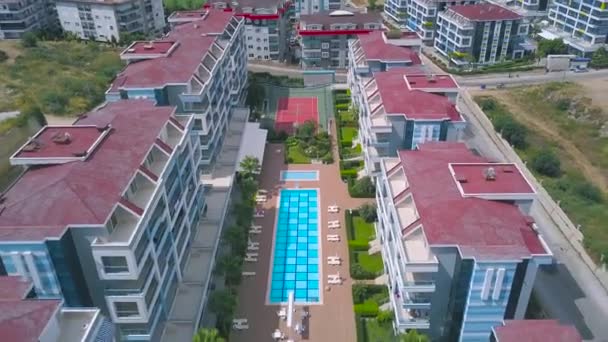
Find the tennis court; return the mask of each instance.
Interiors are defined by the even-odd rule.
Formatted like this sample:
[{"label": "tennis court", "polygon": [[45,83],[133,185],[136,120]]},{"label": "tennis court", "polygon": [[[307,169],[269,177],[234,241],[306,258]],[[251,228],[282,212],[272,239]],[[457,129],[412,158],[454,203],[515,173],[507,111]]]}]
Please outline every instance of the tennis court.
[{"label": "tennis court", "polygon": [[277,112],[274,125],[275,131],[284,131],[290,134],[294,133],[296,127],[308,121],[313,121],[317,126],[319,122],[318,102],[316,97],[283,97],[278,100]]},{"label": "tennis court", "polygon": [[331,88],[327,86],[321,87],[308,87],[304,88],[286,87],[264,84],[266,97],[264,108],[262,111],[264,115],[262,121],[263,126],[267,128],[274,128],[277,117],[281,109],[281,99],[288,98],[291,103],[292,99],[305,98],[312,98],[316,99],[316,105],[317,119],[315,120],[323,130],[327,130],[329,118],[333,117],[333,102]]}]

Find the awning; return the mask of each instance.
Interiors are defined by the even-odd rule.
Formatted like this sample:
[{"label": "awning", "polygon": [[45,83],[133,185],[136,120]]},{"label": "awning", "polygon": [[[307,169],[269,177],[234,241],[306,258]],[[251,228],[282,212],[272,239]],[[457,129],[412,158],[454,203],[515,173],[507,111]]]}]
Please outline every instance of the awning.
[{"label": "awning", "polygon": [[245,157],[249,156],[257,158],[261,164],[263,160],[266,140],[268,131],[265,129],[261,129],[259,123],[252,123],[248,122],[245,127],[241,141],[237,162],[237,171],[242,171],[240,166],[241,162]]}]

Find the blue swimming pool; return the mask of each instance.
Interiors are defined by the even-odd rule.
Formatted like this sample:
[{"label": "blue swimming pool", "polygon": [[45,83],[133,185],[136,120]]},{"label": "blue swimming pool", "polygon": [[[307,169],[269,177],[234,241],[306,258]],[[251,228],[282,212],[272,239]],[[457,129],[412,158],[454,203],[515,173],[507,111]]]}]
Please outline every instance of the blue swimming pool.
[{"label": "blue swimming pool", "polygon": [[319,179],[319,175],[318,171],[294,171],[288,170],[290,171],[281,171],[281,173],[280,177],[282,181],[316,181]]},{"label": "blue swimming pool", "polygon": [[279,210],[275,234],[269,296],[269,302],[273,304],[287,302],[289,292],[294,291],[295,301],[299,303],[312,303],[320,301],[319,228],[318,189],[283,189],[280,191]]}]

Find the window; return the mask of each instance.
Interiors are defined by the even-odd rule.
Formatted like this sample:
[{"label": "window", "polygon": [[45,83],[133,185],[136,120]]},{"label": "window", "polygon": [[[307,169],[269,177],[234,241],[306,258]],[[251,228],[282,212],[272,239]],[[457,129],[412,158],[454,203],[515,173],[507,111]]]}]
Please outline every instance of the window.
[{"label": "window", "polygon": [[121,318],[137,317],[140,316],[137,302],[114,302],[114,307],[117,318]]},{"label": "window", "polygon": [[121,273],[125,273],[129,272],[129,269],[126,258],[122,256],[102,256],[101,258],[105,273],[108,274]]}]

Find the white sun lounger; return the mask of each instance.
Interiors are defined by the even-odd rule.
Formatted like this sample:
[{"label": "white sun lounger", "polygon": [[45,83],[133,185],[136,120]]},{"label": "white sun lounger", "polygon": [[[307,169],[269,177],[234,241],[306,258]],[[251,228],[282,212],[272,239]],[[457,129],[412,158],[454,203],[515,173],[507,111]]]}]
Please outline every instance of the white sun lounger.
[{"label": "white sun lounger", "polygon": [[341,265],[341,260],[339,259],[328,259],[327,263],[329,264],[327,265],[332,265],[336,266]]},{"label": "white sun lounger", "polygon": [[258,253],[246,253],[246,258],[254,258],[258,257]]},{"label": "white sun lounger", "polygon": [[328,229],[338,229],[341,227],[338,225],[330,225],[329,224]]},{"label": "white sun lounger", "polygon": [[249,325],[247,324],[233,324],[233,329],[236,330],[245,330],[249,329]]},{"label": "white sun lounger", "polygon": [[267,199],[264,195],[263,197],[261,196],[257,197],[256,198],[256,202],[259,203],[263,203],[267,201]]},{"label": "white sun lounger", "polygon": [[242,274],[242,276],[255,276],[256,274],[256,272],[243,271]]},{"label": "white sun lounger", "polygon": [[338,213],[339,211],[339,207],[336,205],[331,205],[333,206],[328,206],[328,212],[331,213]]},{"label": "white sun lounger", "polygon": [[247,318],[236,318],[234,319],[233,320],[233,324],[245,324],[249,321],[248,320]]},{"label": "white sun lounger", "polygon": [[338,220],[331,220],[333,221],[328,221],[328,225],[338,225],[338,226],[340,225],[340,221]]},{"label": "white sun lounger", "polygon": [[244,261],[247,262],[256,262],[259,260],[256,258],[244,258]]},{"label": "white sun lounger", "polygon": [[255,215],[254,213],[254,218],[263,218],[264,216],[264,210],[256,210]]},{"label": "white sun lounger", "polygon": [[340,240],[340,239],[339,235],[335,234],[336,235],[329,234],[331,235],[327,235],[327,241],[334,242],[339,242]]},{"label": "white sun lounger", "polygon": [[328,282],[328,284],[333,285],[340,285],[342,284],[342,280],[340,279],[329,279]]},{"label": "white sun lounger", "polygon": [[260,230],[251,230],[250,228],[249,233],[252,234],[260,234],[263,232]]},{"label": "white sun lounger", "polygon": [[247,248],[248,251],[259,251],[259,247],[258,246],[250,245]]}]

